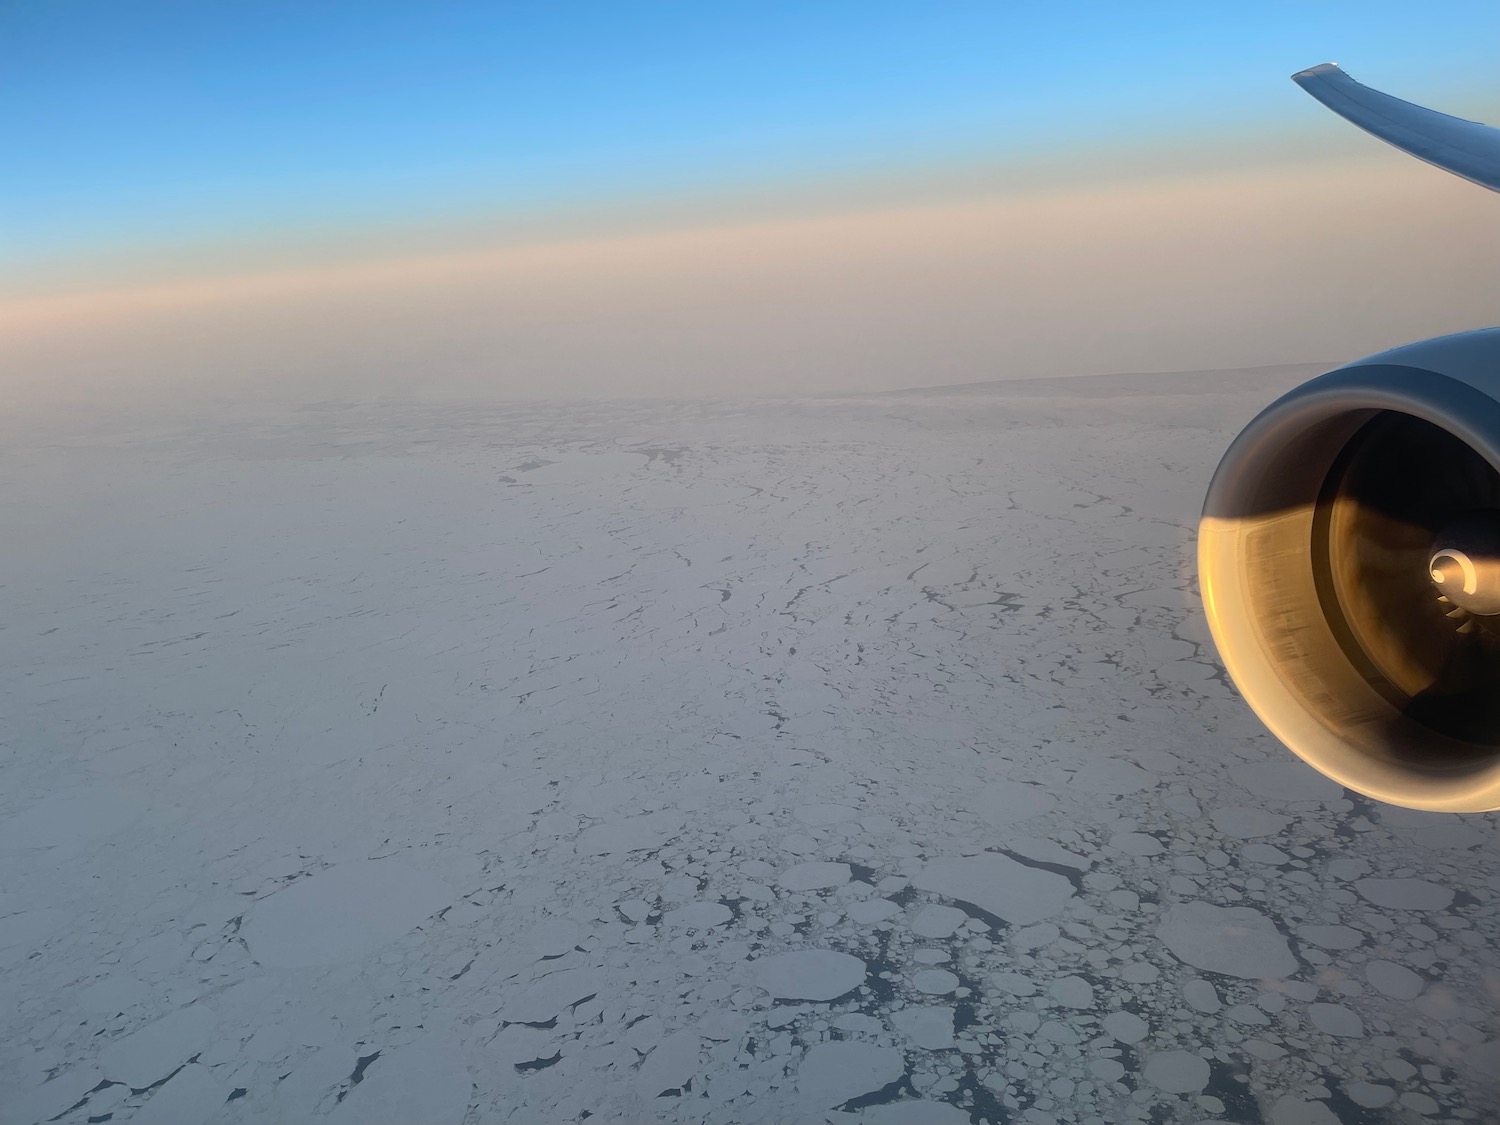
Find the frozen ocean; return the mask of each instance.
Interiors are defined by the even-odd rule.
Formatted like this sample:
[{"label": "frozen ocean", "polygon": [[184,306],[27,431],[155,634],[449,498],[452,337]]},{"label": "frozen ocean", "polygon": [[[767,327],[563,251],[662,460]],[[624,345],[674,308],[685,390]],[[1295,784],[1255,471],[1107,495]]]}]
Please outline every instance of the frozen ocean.
[{"label": "frozen ocean", "polygon": [[490,1122],[1183,1123],[1373,1125],[1500,1119],[1500,856],[1493,817],[1421,814],[1373,804],[1319,777],[1266,735],[1221,673],[1195,593],[1193,545],[1200,498],[1229,439],[1262,405],[1321,367],[1104,376],[820,398],[544,403],[403,399],[91,412],[5,425],[0,573],[0,1122],[473,1124]]}]

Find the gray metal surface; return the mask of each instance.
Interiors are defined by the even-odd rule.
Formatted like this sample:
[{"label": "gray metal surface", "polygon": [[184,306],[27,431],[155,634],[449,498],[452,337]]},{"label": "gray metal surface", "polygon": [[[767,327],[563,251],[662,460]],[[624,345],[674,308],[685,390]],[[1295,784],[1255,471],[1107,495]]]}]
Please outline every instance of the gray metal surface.
[{"label": "gray metal surface", "polygon": [[1297,72],[1291,78],[1331,110],[1380,139],[1424,161],[1490,189],[1500,192],[1500,129],[1424,108],[1360,84],[1331,62]]}]

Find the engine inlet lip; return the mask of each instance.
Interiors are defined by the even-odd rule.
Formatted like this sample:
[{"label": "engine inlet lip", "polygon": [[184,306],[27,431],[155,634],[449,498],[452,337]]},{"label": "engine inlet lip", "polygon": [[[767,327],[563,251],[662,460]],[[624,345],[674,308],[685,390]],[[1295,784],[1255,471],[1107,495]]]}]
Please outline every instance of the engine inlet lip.
[{"label": "engine inlet lip", "polygon": [[1500,809],[1500,751],[1418,728],[1350,666],[1320,609],[1311,559],[1313,509],[1337,451],[1368,421],[1385,410],[1411,415],[1448,431],[1500,472],[1500,403],[1473,384],[1423,368],[1371,362],[1335,370],[1283,396],[1257,416],[1231,445],[1214,476],[1205,501],[1198,548],[1200,581],[1211,632],[1230,677],[1261,720],[1293,751],[1346,786],[1390,803],[1435,810],[1472,811]]}]

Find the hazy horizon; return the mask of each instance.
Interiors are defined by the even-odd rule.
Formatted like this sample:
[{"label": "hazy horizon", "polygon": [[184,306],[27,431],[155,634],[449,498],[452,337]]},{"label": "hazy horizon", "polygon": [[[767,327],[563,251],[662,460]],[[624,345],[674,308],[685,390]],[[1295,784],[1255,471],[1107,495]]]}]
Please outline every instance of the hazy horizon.
[{"label": "hazy horizon", "polygon": [[1330,115],[1285,78],[1295,68],[1334,57],[1371,84],[1452,112],[1486,117],[1497,103],[1485,80],[1500,17],[1478,5],[1450,4],[1441,20],[1397,7],[1267,5],[1255,15],[1167,4],[1149,18],[1092,4],[1086,18],[962,5],[936,10],[769,7],[754,15],[662,5],[588,9],[587,20],[528,5],[442,12],[386,2],[350,9],[277,5],[189,10],[145,0],[81,24],[51,6],[0,12],[11,55],[0,88],[35,111],[0,124],[6,170],[0,200],[0,387],[12,405],[433,394],[514,397],[839,393],[1054,375],[1225,368],[1348,359],[1407,340],[1490,323],[1500,259],[1493,198],[1389,150]]}]

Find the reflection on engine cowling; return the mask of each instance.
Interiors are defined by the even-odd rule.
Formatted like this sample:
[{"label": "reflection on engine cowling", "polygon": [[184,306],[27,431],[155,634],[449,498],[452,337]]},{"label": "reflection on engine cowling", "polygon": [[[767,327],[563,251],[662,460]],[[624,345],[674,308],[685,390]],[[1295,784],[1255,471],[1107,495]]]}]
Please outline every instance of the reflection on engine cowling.
[{"label": "reflection on engine cowling", "polygon": [[1262,720],[1290,749],[1339,782],[1377,799],[1416,808],[1469,811],[1500,809],[1500,471],[1500,331],[1491,329],[1417,344],[1341,368],[1285,395],[1252,422],[1227,451],[1207,495],[1199,542],[1200,578],[1215,642],[1234,682]]}]

